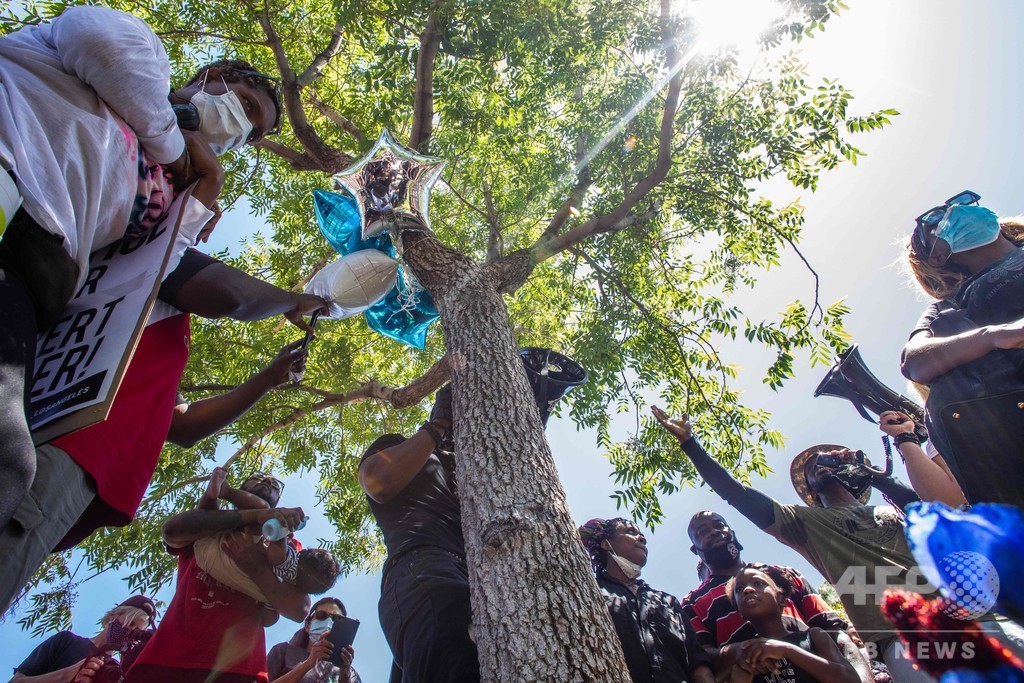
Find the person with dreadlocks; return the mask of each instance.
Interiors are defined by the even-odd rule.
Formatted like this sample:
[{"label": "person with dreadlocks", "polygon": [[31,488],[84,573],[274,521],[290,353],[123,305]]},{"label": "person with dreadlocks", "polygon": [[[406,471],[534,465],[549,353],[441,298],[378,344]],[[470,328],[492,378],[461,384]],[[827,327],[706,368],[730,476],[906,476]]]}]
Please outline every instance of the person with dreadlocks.
[{"label": "person with dreadlocks", "polygon": [[[36,360],[36,336],[49,330],[76,293],[84,290],[90,271],[90,255],[124,238],[145,240],[154,234],[178,193],[193,186],[183,222],[211,229],[217,200],[226,179],[215,154],[260,139],[279,124],[280,112],[273,82],[244,63],[217,63],[200,71],[202,79],[172,93],[170,98],[193,116],[183,132],[169,96],[171,67],[161,42],[144,20],[103,6],[71,7],[53,20],[29,26],[0,37],[0,463],[0,531],[8,525],[33,482],[38,461],[25,412]],[[88,478],[73,470],[66,473],[67,482],[77,489],[89,486]]]},{"label": "person with dreadlocks", "polygon": [[[1024,217],[1000,218],[991,210],[978,205],[979,194],[966,190],[919,216],[905,248],[908,266],[920,288],[934,299],[923,313],[903,349],[902,372],[909,380],[929,387],[926,411],[929,440],[941,455],[969,503],[992,502],[1024,506],[1024,424],[1020,409],[1024,396]],[[912,433],[898,436],[897,444],[921,441]]]},{"label": "person with dreadlocks", "polygon": [[590,557],[599,587],[606,601],[633,683],[714,683],[710,660],[699,643],[678,599],[670,594],[653,589],[638,577],[647,562],[648,552],[645,536],[634,523],[623,518],[590,520],[579,529],[581,539]]},{"label": "person with dreadlocks", "polygon": [[806,578],[792,568],[744,561],[741,555],[743,547],[724,517],[710,510],[702,510],[693,515],[686,530],[692,544],[690,549],[709,570],[700,585],[682,599],[683,608],[700,642],[709,656],[718,675],[726,675],[739,660],[745,642],[757,637],[755,626],[742,615],[737,603],[729,598],[727,584],[745,569],[751,568],[772,573],[786,588],[782,616],[790,630],[803,630],[814,627],[831,636],[845,657],[858,672],[865,683],[872,683],[871,667],[857,644],[860,638],[847,622],[831,609]]}]

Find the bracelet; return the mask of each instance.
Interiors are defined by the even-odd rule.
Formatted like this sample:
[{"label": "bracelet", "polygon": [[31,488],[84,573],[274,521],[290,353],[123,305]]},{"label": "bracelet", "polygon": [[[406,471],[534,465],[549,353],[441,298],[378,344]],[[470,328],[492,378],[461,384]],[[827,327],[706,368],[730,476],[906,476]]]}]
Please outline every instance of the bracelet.
[{"label": "bracelet", "polygon": [[422,424],[420,428],[421,431],[426,431],[430,436],[434,442],[435,448],[438,447],[443,439],[443,434],[438,430],[437,426],[428,421]]},{"label": "bracelet", "polygon": [[897,447],[902,444],[910,442],[920,446],[921,441],[915,432],[907,432],[905,433],[898,434],[893,437],[893,442]]}]

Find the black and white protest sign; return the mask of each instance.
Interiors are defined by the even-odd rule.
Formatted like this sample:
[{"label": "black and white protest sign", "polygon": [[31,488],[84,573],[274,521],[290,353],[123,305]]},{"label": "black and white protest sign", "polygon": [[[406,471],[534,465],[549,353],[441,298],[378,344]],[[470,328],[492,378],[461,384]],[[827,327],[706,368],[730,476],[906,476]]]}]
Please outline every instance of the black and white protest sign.
[{"label": "black and white protest sign", "polygon": [[61,316],[49,330],[39,335],[27,417],[35,442],[39,444],[106,418],[118,387],[144,328],[170,260],[176,262],[197,231],[195,201],[189,202],[190,193],[183,193],[172,205],[165,219],[149,234],[136,238],[124,238],[91,254],[87,278]]}]

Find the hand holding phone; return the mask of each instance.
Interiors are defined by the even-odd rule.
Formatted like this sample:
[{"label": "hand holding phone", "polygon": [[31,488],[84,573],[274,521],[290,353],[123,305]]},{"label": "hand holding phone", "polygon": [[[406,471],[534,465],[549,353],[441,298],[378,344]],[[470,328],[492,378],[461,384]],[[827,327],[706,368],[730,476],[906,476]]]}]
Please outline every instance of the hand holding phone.
[{"label": "hand holding phone", "polygon": [[[310,319],[310,328],[314,330],[320,316],[320,311],[315,311],[312,315]],[[309,343],[313,337],[313,333],[308,331],[307,330],[305,337],[301,346],[301,348],[307,348]]]},{"label": "hand holding phone", "polygon": [[352,645],[360,623],[359,620],[343,616],[336,619],[330,632],[328,638],[332,645],[331,655],[328,660],[336,666],[341,667],[346,663],[341,660],[346,648]]}]

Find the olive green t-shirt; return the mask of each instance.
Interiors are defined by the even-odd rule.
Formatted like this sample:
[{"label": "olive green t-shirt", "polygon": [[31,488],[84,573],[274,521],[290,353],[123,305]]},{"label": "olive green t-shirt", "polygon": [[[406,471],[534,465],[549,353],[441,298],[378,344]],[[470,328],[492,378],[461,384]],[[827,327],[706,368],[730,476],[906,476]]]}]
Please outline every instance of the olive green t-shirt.
[{"label": "olive green t-shirt", "polygon": [[865,641],[878,642],[894,635],[894,629],[880,612],[884,590],[889,587],[930,594],[935,591],[918,570],[905,536],[903,523],[894,507],[853,504],[823,508],[780,504],[776,501],[774,505],[774,523],[764,530],[801,554],[835,587],[849,618]]}]

